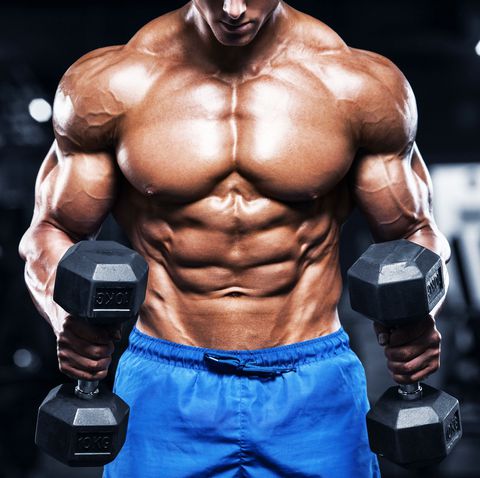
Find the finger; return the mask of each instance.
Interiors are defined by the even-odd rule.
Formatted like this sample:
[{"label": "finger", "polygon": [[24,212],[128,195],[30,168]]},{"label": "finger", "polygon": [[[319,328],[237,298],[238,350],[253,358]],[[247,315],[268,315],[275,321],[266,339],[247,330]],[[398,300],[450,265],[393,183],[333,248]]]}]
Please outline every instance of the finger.
[{"label": "finger", "polygon": [[379,345],[384,346],[388,345],[390,337],[390,331],[391,329],[381,324],[374,322],[374,329],[377,336],[377,340],[379,344]]},{"label": "finger", "polygon": [[112,340],[109,329],[107,327],[95,326],[81,320],[71,318],[73,319],[65,322],[64,328],[64,332],[69,333],[73,333],[78,337],[90,343],[100,344],[104,344],[106,345]]},{"label": "finger", "polygon": [[67,351],[60,351],[58,355],[59,362],[62,364],[65,363],[69,365],[78,370],[89,373],[94,375],[100,372],[108,370],[111,361],[110,357],[97,360],[90,359],[83,356],[71,350]]},{"label": "finger", "polygon": [[408,384],[417,382],[422,381],[426,379],[438,369],[435,365],[431,365],[419,371],[412,375],[392,374],[393,379],[396,383],[401,384]]},{"label": "finger", "polygon": [[404,375],[411,376],[429,366],[434,365],[439,366],[439,355],[440,355],[438,350],[428,350],[428,351],[413,359],[407,362],[398,362],[390,361],[386,364],[391,372],[396,375]]},{"label": "finger", "polygon": [[99,381],[104,379],[107,375],[107,370],[95,373],[85,372],[87,371],[81,370],[76,368],[70,364],[65,362],[58,365],[61,372],[71,378],[76,380]]},{"label": "finger", "polygon": [[433,330],[426,330],[424,334],[414,340],[407,345],[395,347],[389,346],[385,348],[384,353],[388,360],[395,362],[407,362],[419,356],[429,349],[440,350],[441,337],[438,331],[435,329]]},{"label": "finger", "polygon": [[114,345],[112,341],[107,344],[97,345],[99,344],[93,344],[84,340],[73,334],[63,334],[58,337],[57,346],[57,350],[72,350],[85,357],[96,360],[109,357],[114,353]]},{"label": "finger", "polygon": [[422,320],[406,325],[397,327],[391,330],[390,337],[389,345],[393,347],[405,345],[416,339],[426,332],[428,329],[433,330],[435,327],[435,321],[429,316]]}]

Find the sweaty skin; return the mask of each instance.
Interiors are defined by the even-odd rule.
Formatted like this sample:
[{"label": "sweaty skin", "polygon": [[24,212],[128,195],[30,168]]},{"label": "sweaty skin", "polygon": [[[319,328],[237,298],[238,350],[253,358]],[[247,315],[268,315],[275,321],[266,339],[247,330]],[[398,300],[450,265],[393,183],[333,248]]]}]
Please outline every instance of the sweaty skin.
[{"label": "sweaty skin", "polygon": [[[54,105],[55,140],[38,174],[34,218],[19,247],[26,262],[26,282],[39,311],[51,324],[57,337],[60,367],[66,374],[84,379],[102,378],[109,364],[113,338],[118,334],[74,322],[52,299],[56,265],[69,246],[82,239],[95,238],[107,214],[111,211],[135,248],[149,263],[150,271],[147,297],[136,325],[147,334],[187,345],[225,349],[256,349],[294,343],[332,333],[340,327],[337,308],[342,288],[339,264],[339,238],[342,225],[356,205],[365,213],[376,241],[406,238],[436,251],[447,262],[449,246],[432,217],[430,177],[415,142],[417,114],[413,92],[402,74],[389,60],[369,52],[349,48],[330,28],[280,1],[263,0],[223,2],[198,0],[148,23],[126,45],[99,49],[84,56],[67,71],[59,86]],[[440,338],[433,316],[423,323],[389,332],[381,329],[389,366],[395,379],[403,383],[425,377],[439,367]],[[228,30],[241,24],[242,35]]]}]

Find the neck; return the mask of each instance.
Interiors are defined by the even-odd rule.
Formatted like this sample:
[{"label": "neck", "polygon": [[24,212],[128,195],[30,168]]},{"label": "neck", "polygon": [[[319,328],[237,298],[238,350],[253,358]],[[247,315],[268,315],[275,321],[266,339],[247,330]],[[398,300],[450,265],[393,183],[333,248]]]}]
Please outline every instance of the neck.
[{"label": "neck", "polygon": [[191,39],[195,53],[203,60],[226,72],[250,69],[254,70],[262,63],[273,55],[285,41],[288,28],[290,14],[281,1],[265,21],[255,37],[251,42],[243,46],[228,46],[219,42],[203,17],[194,4],[190,2],[184,16],[185,23],[191,35]]}]

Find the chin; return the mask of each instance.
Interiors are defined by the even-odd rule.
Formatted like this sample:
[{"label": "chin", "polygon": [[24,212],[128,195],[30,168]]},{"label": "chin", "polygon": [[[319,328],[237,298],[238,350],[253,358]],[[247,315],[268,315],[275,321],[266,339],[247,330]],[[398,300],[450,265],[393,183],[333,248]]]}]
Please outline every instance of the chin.
[{"label": "chin", "polygon": [[245,46],[251,43],[257,34],[240,35],[236,36],[237,35],[229,35],[222,32],[213,32],[218,42],[225,46],[230,47],[240,47]]},{"label": "chin", "polygon": [[250,38],[246,39],[243,39],[236,41],[218,39],[219,42],[223,45],[229,47],[238,47],[247,46],[253,40]]}]

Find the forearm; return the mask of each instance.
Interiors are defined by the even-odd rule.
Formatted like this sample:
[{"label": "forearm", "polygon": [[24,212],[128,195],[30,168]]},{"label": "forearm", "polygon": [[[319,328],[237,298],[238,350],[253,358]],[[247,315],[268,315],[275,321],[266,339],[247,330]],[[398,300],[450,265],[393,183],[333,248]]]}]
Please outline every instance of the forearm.
[{"label": "forearm", "polygon": [[450,246],[444,235],[440,232],[436,226],[428,225],[417,230],[413,233],[405,237],[408,240],[431,250],[440,256],[445,263],[449,261],[451,254]]},{"label": "forearm", "polygon": [[51,325],[57,336],[67,315],[64,310],[53,301],[53,294],[56,271],[58,263],[68,248],[76,242],[70,236],[60,229],[48,223],[40,223],[29,228],[20,242],[19,253],[26,263],[25,268],[25,279],[29,292],[38,311]]}]

